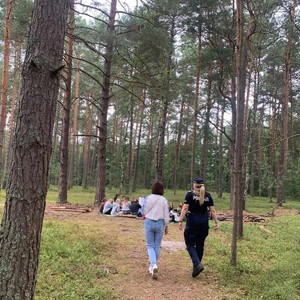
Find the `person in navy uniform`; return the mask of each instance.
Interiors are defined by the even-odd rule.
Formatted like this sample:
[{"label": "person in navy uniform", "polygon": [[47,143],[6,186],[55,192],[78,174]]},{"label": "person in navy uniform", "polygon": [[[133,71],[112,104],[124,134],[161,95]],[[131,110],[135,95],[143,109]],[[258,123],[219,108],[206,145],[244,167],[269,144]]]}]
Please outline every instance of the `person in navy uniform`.
[{"label": "person in navy uniform", "polygon": [[191,258],[193,265],[192,277],[197,277],[204,269],[204,268],[201,262],[203,257],[205,240],[209,232],[209,211],[211,217],[214,222],[214,230],[219,228],[216,211],[214,205],[211,195],[205,191],[205,187],[203,179],[199,178],[195,178],[193,181],[193,190],[187,192],[179,219],[179,229],[182,230],[182,221],[186,216],[186,226],[184,232],[184,237],[187,250]]}]

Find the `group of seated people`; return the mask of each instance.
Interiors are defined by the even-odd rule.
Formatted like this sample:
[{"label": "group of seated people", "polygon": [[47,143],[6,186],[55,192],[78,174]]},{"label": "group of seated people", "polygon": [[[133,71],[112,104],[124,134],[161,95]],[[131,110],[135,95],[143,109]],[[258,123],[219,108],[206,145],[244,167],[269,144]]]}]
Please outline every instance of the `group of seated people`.
[{"label": "group of seated people", "polygon": [[182,205],[184,205],[180,203],[177,208],[174,208],[174,206],[172,202],[170,205],[169,203],[169,210],[170,222],[174,222],[175,223],[179,222],[181,212],[182,208]]},{"label": "group of seated people", "polygon": [[128,196],[123,196],[122,199],[117,198],[114,202],[112,198],[109,198],[104,201],[100,204],[100,213],[102,213],[108,215],[116,216],[117,215],[134,215],[138,217],[142,217],[142,212],[143,198],[136,199],[132,201],[130,201]]},{"label": "group of seated people", "polygon": [[[118,216],[127,215],[131,215],[139,217],[143,217],[143,209],[146,201],[147,200],[141,197],[132,201],[131,202],[128,196],[123,196],[122,199],[117,198],[115,201],[111,198],[105,199],[101,203],[99,212],[106,215]],[[173,203],[169,204],[169,210],[170,222],[178,223],[182,207],[182,203],[175,209]]]}]

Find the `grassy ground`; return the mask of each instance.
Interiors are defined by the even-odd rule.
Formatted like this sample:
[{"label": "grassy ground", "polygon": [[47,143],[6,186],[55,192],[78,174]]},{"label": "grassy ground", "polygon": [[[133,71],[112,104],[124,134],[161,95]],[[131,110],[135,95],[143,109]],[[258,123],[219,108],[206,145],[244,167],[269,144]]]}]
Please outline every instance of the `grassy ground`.
[{"label": "grassy ground", "polygon": [[[189,299],[193,295],[196,300],[202,291],[207,299],[241,299],[250,300],[263,299],[276,300],[300,299],[300,271],[299,267],[300,255],[300,217],[298,213],[300,206],[300,200],[287,200],[283,207],[275,210],[275,217],[266,217],[266,224],[248,223],[244,224],[244,238],[238,242],[238,264],[236,268],[230,267],[232,222],[220,222],[220,228],[217,232],[212,230],[207,240],[204,260],[205,270],[197,281],[190,279],[190,261],[186,251],[163,251],[161,259],[162,273],[160,280],[154,283],[147,277],[142,224],[141,220],[124,220],[124,218],[111,218],[98,215],[96,208],[92,214],[53,213],[46,211],[44,223],[36,296],[36,300],[61,299],[75,300],[94,299]],[[275,205],[265,198],[248,198],[246,205],[247,212],[263,214],[270,213]],[[69,201],[74,204],[92,205],[94,201],[94,190],[82,191],[79,187],[69,191]],[[183,241],[182,232],[178,231],[176,224],[170,224],[170,234],[165,238],[170,241]],[[229,206],[229,194],[220,199],[214,198],[217,211],[227,211]],[[166,197],[176,205],[184,199],[185,191],[177,191],[175,196],[172,191],[166,191]],[[51,186],[46,203],[55,203],[57,199],[57,189]],[[144,286],[142,295],[133,284],[142,280]],[[0,194],[0,212],[2,217],[4,198],[3,190]],[[131,197],[144,196],[150,191],[140,191]],[[151,293],[155,284],[157,298]],[[132,270],[132,262],[138,266],[137,270]],[[108,196],[113,196],[116,192],[112,191]]]}]

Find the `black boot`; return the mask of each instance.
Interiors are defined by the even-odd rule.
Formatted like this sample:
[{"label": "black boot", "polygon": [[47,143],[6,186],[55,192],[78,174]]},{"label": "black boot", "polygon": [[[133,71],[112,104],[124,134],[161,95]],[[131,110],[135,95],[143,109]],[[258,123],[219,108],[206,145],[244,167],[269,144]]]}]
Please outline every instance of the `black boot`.
[{"label": "black boot", "polygon": [[193,268],[192,277],[194,278],[198,276],[204,269],[203,265],[200,263],[199,264],[199,265]]}]

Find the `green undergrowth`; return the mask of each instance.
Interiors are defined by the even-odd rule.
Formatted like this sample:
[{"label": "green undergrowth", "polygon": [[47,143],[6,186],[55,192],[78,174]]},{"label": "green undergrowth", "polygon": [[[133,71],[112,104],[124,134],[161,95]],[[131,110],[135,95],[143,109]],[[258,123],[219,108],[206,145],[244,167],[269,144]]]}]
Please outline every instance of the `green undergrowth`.
[{"label": "green undergrowth", "polygon": [[[275,217],[265,217],[267,223],[244,223],[244,237],[237,242],[237,267],[232,267],[230,263],[231,253],[232,223],[227,221],[220,222],[220,229],[216,231],[212,229],[205,245],[205,253],[204,257],[205,273],[214,278],[216,283],[225,294],[223,299],[268,300],[300,300],[300,270],[299,266],[300,256],[300,215],[296,213],[300,206],[299,200],[288,199],[281,208],[275,208]],[[84,299],[117,299],[114,293],[111,276],[106,270],[114,267],[117,263],[106,253],[113,253],[119,246],[117,240],[113,241],[109,236],[109,229],[100,227],[92,220],[78,221],[70,219],[66,220],[44,220],[41,249],[36,292],[36,300],[61,299],[75,300]],[[246,201],[246,212],[268,216],[272,211],[276,204],[267,198],[249,197]],[[94,190],[87,190],[77,187],[69,191],[68,198],[70,203],[77,204],[92,205],[94,201]],[[212,193],[217,211],[227,211],[229,207],[229,194],[225,194],[220,200]],[[182,202],[186,191],[177,191],[175,196],[173,192],[166,190],[166,197],[175,205]],[[57,188],[51,187],[47,196],[47,203],[55,203],[57,199]],[[146,196],[147,190],[141,190],[130,197]],[[4,204],[5,196],[3,190],[0,195],[0,203]],[[3,210],[0,205],[1,219]],[[113,191],[108,196],[113,196]],[[188,254],[185,258],[189,261]]]},{"label": "green undergrowth", "polygon": [[[87,299],[96,300],[115,299],[113,291],[110,285],[109,277],[107,271],[110,265],[107,253],[114,251],[114,245],[108,233],[99,228],[95,228],[94,224],[71,221],[65,222],[55,220],[44,222],[39,267],[35,300],[64,299],[72,300]],[[102,238],[98,238],[100,234]]]},{"label": "green undergrowth", "polygon": [[237,264],[235,268],[230,265],[231,251],[231,236],[232,226],[226,222],[221,223],[221,227],[218,235],[212,233],[208,239],[206,248],[209,248],[209,254],[204,258],[211,267],[211,271],[218,277],[219,285],[231,292],[236,291],[238,295],[237,299],[245,299],[249,300],[258,299],[279,300],[300,299],[300,271],[299,267],[300,255],[300,219],[299,215],[288,215],[270,219],[264,227],[269,231],[260,228],[260,224],[253,223],[244,225],[244,237],[238,241]]}]

